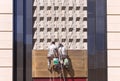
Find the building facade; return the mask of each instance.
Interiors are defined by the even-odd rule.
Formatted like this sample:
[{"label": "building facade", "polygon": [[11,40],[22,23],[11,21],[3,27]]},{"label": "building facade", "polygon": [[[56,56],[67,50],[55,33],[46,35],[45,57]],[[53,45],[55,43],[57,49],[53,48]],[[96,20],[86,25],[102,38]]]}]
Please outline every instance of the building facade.
[{"label": "building facade", "polygon": [[0,1],[0,6],[2,6],[0,10],[0,81],[12,81],[13,75],[13,1],[11,0],[7,0],[3,1]]},{"label": "building facade", "polygon": [[119,80],[120,80],[119,74],[120,68],[119,59],[120,57],[119,52],[120,54],[119,43],[120,37],[119,39],[120,31],[119,27],[120,25],[120,20],[119,22],[120,18],[119,20],[120,16],[120,11],[118,10],[120,7],[120,5],[117,3],[120,3],[120,1],[118,0],[114,1],[110,0],[107,0],[107,61],[108,65],[107,63],[108,71],[108,81]]},{"label": "building facade", "polygon": [[[0,81],[32,81],[32,53],[31,51],[33,47],[33,40],[32,42],[33,34],[33,19],[34,21],[32,9],[33,9],[33,1],[31,0],[25,0],[27,1],[21,0],[3,0],[5,1],[0,1],[0,6],[4,7],[0,9],[0,60]],[[120,80],[120,68],[119,61],[120,54],[119,56],[120,51],[119,40],[120,30],[119,25],[120,27],[120,13],[119,9],[120,7],[119,3],[120,1],[118,0],[115,1],[111,0],[87,0],[87,13],[88,11],[87,19],[88,25],[87,23],[88,30],[87,28],[88,35],[87,33],[88,38],[87,42],[88,42],[87,46],[88,52],[88,81],[107,81]]]}]

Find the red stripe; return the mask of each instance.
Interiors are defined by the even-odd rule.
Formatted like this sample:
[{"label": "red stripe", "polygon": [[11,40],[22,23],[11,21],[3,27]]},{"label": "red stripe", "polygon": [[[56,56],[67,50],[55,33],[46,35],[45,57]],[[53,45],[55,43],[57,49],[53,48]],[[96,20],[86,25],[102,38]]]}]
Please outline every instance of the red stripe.
[{"label": "red stripe", "polygon": [[[66,81],[87,81],[86,78],[76,78],[70,79],[72,78],[69,78],[65,79],[65,80]],[[33,79],[33,81],[49,81],[51,80],[47,78],[47,79],[40,78],[42,79],[38,78],[40,79]],[[55,79],[53,80],[55,81],[61,81],[60,80],[59,78]],[[62,81],[64,81],[64,80],[61,80]],[[53,81],[52,79],[51,81]]]}]

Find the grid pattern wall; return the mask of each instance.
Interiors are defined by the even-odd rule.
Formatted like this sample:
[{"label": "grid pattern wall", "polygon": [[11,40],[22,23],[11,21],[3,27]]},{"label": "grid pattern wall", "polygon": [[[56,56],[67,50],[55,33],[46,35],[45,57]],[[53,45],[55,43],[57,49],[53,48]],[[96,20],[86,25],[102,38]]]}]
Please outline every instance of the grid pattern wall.
[{"label": "grid pattern wall", "polygon": [[0,0],[0,7],[1,5],[0,12],[0,81],[12,81],[12,76],[13,78],[12,73],[12,66],[13,68],[12,59],[13,59],[12,56],[13,56],[12,51],[13,32],[12,23],[13,23],[12,21],[13,17],[12,19],[13,15],[12,8],[13,3],[12,0]]},{"label": "grid pattern wall", "polygon": [[68,49],[76,50],[80,50],[87,49],[87,9],[86,11],[87,5],[87,0],[34,0],[33,7],[33,39],[34,43],[33,45],[33,49],[39,50],[43,49],[47,49],[51,42],[51,41],[55,41],[57,43],[62,43]]},{"label": "grid pattern wall", "polygon": [[108,58],[108,81],[112,81],[115,80],[120,81],[120,62],[119,64],[120,60],[120,9],[119,11],[120,7],[120,0],[114,0],[116,1],[112,0],[107,0],[107,38],[108,42],[107,40],[108,50],[108,56],[107,54]]}]

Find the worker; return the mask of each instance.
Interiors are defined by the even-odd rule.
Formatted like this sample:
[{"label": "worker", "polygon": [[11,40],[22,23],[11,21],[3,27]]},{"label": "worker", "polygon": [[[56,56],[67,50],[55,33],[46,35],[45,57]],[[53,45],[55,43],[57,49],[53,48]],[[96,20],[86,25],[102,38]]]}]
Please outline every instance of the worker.
[{"label": "worker", "polygon": [[66,50],[67,49],[63,46],[64,45],[60,43],[58,49],[58,51],[60,63],[64,65],[64,66],[68,66],[69,62],[69,61],[67,57],[68,57]]},{"label": "worker", "polygon": [[57,46],[56,47],[55,42],[52,42],[50,46],[48,48],[48,56],[47,54],[48,61],[48,70],[52,69],[51,68],[51,60],[52,62],[53,58],[58,57],[58,53]]}]

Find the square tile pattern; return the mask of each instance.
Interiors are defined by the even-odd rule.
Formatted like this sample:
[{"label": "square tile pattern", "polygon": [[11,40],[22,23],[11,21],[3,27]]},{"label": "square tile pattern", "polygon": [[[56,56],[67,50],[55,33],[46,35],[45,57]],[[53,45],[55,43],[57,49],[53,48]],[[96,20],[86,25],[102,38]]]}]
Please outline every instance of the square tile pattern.
[{"label": "square tile pattern", "polygon": [[80,50],[85,49],[84,42],[85,42],[87,33],[85,33],[83,32],[88,32],[83,30],[86,30],[88,25],[83,23],[87,21],[86,18],[87,20],[86,13],[85,14],[86,10],[84,10],[85,5],[85,1],[83,0],[34,0],[33,9],[33,38],[34,44],[33,49],[38,50],[40,50],[47,49],[51,42],[51,41],[55,41],[57,43],[62,43],[69,51],[69,49],[76,50]]}]

